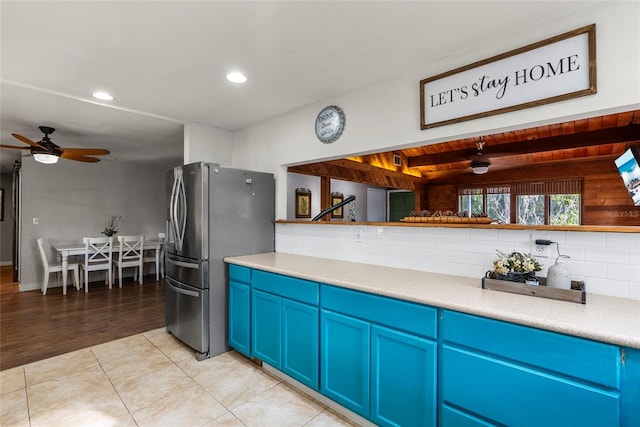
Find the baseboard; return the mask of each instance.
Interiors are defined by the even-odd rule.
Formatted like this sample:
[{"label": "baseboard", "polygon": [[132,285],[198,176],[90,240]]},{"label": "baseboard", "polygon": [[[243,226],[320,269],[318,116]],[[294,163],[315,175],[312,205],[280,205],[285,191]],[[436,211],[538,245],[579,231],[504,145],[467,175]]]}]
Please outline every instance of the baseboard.
[{"label": "baseboard", "polygon": [[0,261],[0,266],[9,266],[13,265],[13,262],[11,261]]}]

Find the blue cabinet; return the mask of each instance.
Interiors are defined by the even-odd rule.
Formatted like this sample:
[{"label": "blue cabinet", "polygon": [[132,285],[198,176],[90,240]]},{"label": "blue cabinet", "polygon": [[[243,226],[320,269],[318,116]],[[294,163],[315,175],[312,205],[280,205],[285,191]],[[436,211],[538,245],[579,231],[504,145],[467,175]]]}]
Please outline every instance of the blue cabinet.
[{"label": "blue cabinet", "polygon": [[316,390],[319,386],[319,314],[318,303],[319,285],[316,283],[261,271],[254,271],[252,278],[251,340],[252,344],[252,351],[251,355],[276,368],[304,384]]},{"label": "blue cabinet", "polygon": [[250,279],[251,269],[235,265],[229,265],[229,281],[228,330],[228,336],[229,346],[248,356],[251,354],[250,342],[251,338],[250,330],[251,326],[250,317],[251,298]]},{"label": "blue cabinet", "polygon": [[464,420],[470,425],[496,424],[529,426],[552,425],[616,426],[621,424],[621,403],[619,375],[620,347],[514,324],[443,310],[441,322],[440,384],[441,422],[443,426],[454,420]]},{"label": "blue cabinet", "polygon": [[436,424],[436,362],[437,346],[435,342],[437,311],[432,308],[380,296],[324,285],[321,289],[322,300],[321,325],[321,393],[380,426],[427,426]]},{"label": "blue cabinet", "polygon": [[229,344],[248,356],[260,359],[379,426],[476,426],[514,425],[521,426],[560,425],[640,427],[640,351],[506,322],[328,285],[243,267],[229,265]]},{"label": "blue cabinet", "polygon": [[366,418],[369,418],[370,374],[370,323],[322,309],[321,318],[321,335],[322,339],[321,352],[321,367],[322,377],[320,387],[321,393],[354,412]]},{"label": "blue cabinet", "polygon": [[287,299],[283,299],[282,306],[282,363],[281,368],[283,372],[317,391],[319,385],[318,371],[319,363],[319,308]]},{"label": "blue cabinet", "polygon": [[277,296],[254,289],[252,293],[252,356],[253,356],[277,368],[281,369],[282,339],[282,298]]},{"label": "blue cabinet", "polygon": [[371,415],[370,419],[378,425],[391,426],[424,426],[435,425],[437,408],[436,401],[436,360],[437,344],[432,341],[380,326],[373,325],[371,329]]}]

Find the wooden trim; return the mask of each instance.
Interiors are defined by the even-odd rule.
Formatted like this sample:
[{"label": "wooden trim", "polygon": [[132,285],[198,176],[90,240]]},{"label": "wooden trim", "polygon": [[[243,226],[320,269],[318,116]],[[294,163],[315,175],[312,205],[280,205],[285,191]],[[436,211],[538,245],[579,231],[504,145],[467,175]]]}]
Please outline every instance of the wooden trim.
[{"label": "wooden trim", "polygon": [[[410,227],[432,227],[455,228],[472,228],[495,229],[530,230],[555,231],[590,232],[605,232],[628,233],[640,233],[640,226],[591,226],[587,225],[575,226],[550,226],[540,225],[534,226],[528,225],[506,224],[475,224],[441,223],[435,224],[431,223],[405,222],[325,222],[319,224],[345,226],[369,226]],[[291,220],[276,220],[275,223],[280,224],[318,224],[318,222],[301,221]]]}]

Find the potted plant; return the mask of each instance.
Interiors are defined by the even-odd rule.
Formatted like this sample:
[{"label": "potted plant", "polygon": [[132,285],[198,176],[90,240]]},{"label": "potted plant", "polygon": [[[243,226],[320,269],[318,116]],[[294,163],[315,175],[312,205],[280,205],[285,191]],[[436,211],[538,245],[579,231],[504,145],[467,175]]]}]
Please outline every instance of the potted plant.
[{"label": "potted plant", "polygon": [[122,220],[121,216],[108,215],[104,230],[101,232],[106,236],[110,237],[118,233],[118,227]]},{"label": "potted plant", "polygon": [[535,272],[541,270],[541,265],[533,255],[514,251],[513,253],[507,254],[497,250],[498,258],[493,262],[494,268],[492,275],[495,279],[507,280],[524,283],[535,279]]}]

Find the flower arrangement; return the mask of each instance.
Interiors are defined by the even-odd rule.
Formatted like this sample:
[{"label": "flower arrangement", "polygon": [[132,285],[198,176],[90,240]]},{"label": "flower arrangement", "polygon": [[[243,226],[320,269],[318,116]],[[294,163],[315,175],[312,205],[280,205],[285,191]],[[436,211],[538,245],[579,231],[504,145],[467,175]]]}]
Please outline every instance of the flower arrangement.
[{"label": "flower arrangement", "polygon": [[118,233],[118,228],[119,224],[123,221],[122,217],[118,215],[118,216],[111,215],[109,214],[106,221],[104,230],[101,232],[106,236],[112,236]]},{"label": "flower arrangement", "polygon": [[500,251],[497,251],[499,257],[493,262],[494,268],[494,272],[499,275],[506,276],[510,273],[521,273],[527,275],[541,270],[541,265],[532,254],[525,254],[515,251],[509,254],[506,254]]}]

